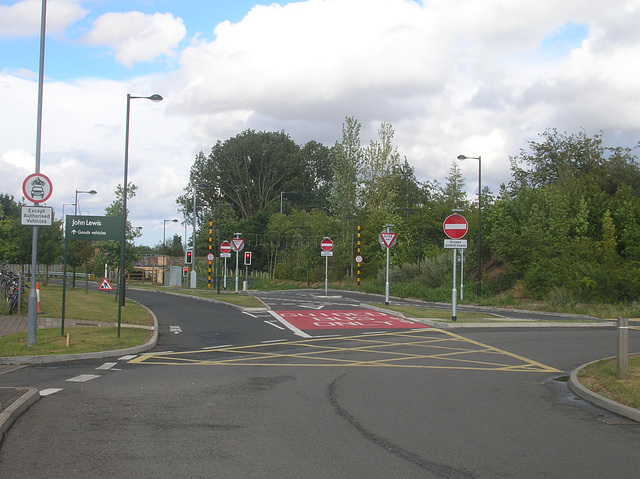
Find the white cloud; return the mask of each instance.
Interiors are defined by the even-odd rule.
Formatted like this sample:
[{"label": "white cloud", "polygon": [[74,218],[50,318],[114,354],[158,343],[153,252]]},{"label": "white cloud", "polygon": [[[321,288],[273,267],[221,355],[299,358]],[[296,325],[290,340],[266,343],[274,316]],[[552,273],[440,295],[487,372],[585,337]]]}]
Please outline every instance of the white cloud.
[{"label": "white cloud", "polygon": [[186,29],[181,18],[174,17],[171,13],[147,15],[140,12],[127,12],[125,13],[107,13],[99,17],[94,23],[92,30],[82,38],[88,45],[106,46],[114,51],[115,60],[129,68],[138,62],[150,62],[162,57],[172,57],[179,43],[186,36]]},{"label": "white cloud", "polygon": [[[41,21],[42,0],[22,0],[10,5],[0,5],[0,37],[9,38],[34,36],[40,34]],[[46,30],[47,34],[55,34],[63,32],[68,26],[83,18],[87,13],[80,5],[80,0],[48,0],[47,5],[47,15]]]},{"label": "white cloud", "polygon": [[[54,180],[54,203],[72,202],[75,188],[95,188],[100,194],[81,199],[97,215],[113,200],[113,189],[121,183],[126,93],[138,95],[162,94],[166,100],[157,105],[140,99],[132,105],[129,179],[140,187],[130,206],[132,221],[144,227],[142,243],[152,244],[162,239],[162,219],[176,217],[175,198],[183,193],[195,154],[246,129],[285,131],[299,144],[313,139],[331,145],[341,138],[341,126],[346,116],[355,116],[362,124],[362,144],[375,139],[381,122],[392,123],[399,152],[415,167],[419,180],[444,180],[456,155],[482,156],[482,183],[496,192],[501,182],[510,181],[509,159],[549,127],[572,133],[584,128],[589,136],[603,130],[614,146],[634,146],[640,136],[640,94],[636,85],[640,72],[639,0],[620,0],[615,7],[599,0],[540,0],[534,3],[519,0],[433,0],[424,4],[409,0],[311,0],[284,5],[256,6],[238,23],[223,22],[215,26],[215,39],[207,42],[191,31],[191,44],[178,52],[185,32],[179,13],[147,15],[134,12],[102,15],[84,41],[113,49],[117,61],[127,65],[180,53],[179,69],[123,82],[93,79],[46,83],[42,171]],[[36,82],[28,75],[0,71],[0,102],[3,111],[22,111],[21,115],[0,114],[0,130],[12,134],[0,136],[0,176],[18,176],[20,185],[25,172],[15,165],[34,160]],[[471,161],[460,164],[470,198],[477,192],[477,164]]]}]

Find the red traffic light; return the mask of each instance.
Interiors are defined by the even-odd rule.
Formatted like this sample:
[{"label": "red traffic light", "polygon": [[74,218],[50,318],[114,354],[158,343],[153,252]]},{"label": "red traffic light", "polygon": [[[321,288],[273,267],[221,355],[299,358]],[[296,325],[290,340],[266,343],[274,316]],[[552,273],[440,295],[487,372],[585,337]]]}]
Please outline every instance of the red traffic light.
[{"label": "red traffic light", "polygon": [[192,264],[193,260],[192,255],[192,250],[187,250],[185,256],[185,263],[188,264]]},{"label": "red traffic light", "polygon": [[247,265],[251,265],[252,255],[252,253],[250,252],[245,252],[244,259],[244,264]]},{"label": "red traffic light", "polygon": [[183,277],[187,277],[188,275],[188,268],[189,267],[185,266],[183,268]]}]

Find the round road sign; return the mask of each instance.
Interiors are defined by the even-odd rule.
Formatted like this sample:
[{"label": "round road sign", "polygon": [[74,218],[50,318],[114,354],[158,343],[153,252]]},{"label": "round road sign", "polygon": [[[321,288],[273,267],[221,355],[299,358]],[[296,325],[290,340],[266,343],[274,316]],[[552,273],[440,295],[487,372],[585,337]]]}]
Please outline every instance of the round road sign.
[{"label": "round road sign", "polygon": [[51,181],[48,177],[40,173],[35,173],[26,177],[23,183],[22,190],[26,199],[34,203],[41,203],[47,201],[51,196],[53,189]]},{"label": "round road sign", "polygon": [[320,245],[322,250],[325,251],[331,251],[333,248],[333,243],[331,239],[327,237],[323,238]]},{"label": "round road sign", "polygon": [[230,253],[232,248],[230,243],[227,241],[223,241],[220,245],[220,249],[221,253]]},{"label": "round road sign", "polygon": [[363,257],[361,255],[357,255],[355,258],[355,262],[358,263],[362,263],[363,261]]},{"label": "round road sign", "polygon": [[445,233],[449,238],[454,239],[459,239],[465,236],[468,231],[468,224],[466,219],[462,216],[458,214],[450,214],[444,221],[443,225],[443,229]]},{"label": "round road sign", "polygon": [[214,260],[214,255],[213,253],[209,253],[207,256],[207,260],[210,262]]}]

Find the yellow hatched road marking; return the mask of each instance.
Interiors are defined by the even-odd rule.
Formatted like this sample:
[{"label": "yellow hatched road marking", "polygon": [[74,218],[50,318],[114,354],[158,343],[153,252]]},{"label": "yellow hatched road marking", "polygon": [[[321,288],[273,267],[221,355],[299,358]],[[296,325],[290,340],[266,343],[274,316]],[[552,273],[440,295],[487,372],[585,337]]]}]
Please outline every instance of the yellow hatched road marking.
[{"label": "yellow hatched road marking", "polygon": [[210,365],[324,367],[378,367],[504,371],[558,373],[560,370],[506,351],[472,340],[451,332],[435,329],[414,330],[353,336],[311,339],[236,347],[230,347],[182,352],[148,353],[133,359],[129,363],[163,365]]}]

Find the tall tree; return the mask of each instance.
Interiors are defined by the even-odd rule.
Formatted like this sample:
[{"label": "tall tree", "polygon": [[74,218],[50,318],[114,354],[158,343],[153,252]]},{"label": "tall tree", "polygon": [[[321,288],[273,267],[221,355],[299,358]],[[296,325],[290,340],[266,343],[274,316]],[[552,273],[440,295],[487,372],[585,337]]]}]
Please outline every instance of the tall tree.
[{"label": "tall tree", "polygon": [[360,142],[360,124],[354,117],[347,117],[342,127],[342,141],[332,148],[333,160],[333,178],[330,196],[331,211],[338,217],[342,218],[354,214],[358,208],[357,198],[359,183],[359,177],[363,156],[363,152]]},{"label": "tall tree", "polygon": [[287,190],[288,186],[303,176],[304,166],[300,158],[299,148],[285,132],[256,132],[252,130],[248,130],[223,142],[218,141],[207,158],[200,153],[191,169],[189,186],[185,188],[186,193],[177,199],[185,214],[190,214],[193,208],[191,201],[193,188],[203,183],[212,187],[198,192],[198,199],[210,208],[221,199],[223,203],[231,202],[240,217],[247,219],[271,206],[274,208],[279,202],[281,192]]},{"label": "tall tree", "polygon": [[394,173],[400,168],[400,156],[396,148],[392,143],[394,132],[391,124],[383,123],[378,131],[379,139],[371,142],[365,151],[362,173],[363,187],[361,193],[362,203],[368,210],[388,210],[393,208],[397,192],[393,188]]}]

